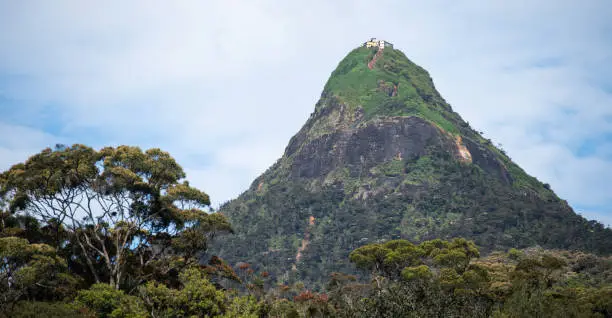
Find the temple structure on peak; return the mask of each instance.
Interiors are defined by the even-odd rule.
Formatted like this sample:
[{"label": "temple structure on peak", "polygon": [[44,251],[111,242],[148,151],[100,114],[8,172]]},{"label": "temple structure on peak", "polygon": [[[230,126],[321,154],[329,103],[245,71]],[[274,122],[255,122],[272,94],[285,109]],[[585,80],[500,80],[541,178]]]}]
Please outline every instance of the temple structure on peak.
[{"label": "temple structure on peak", "polygon": [[369,48],[373,47],[377,47],[381,49],[388,48],[393,48],[393,44],[384,40],[378,40],[375,38],[371,38],[370,40],[365,42],[363,45],[364,47]]}]

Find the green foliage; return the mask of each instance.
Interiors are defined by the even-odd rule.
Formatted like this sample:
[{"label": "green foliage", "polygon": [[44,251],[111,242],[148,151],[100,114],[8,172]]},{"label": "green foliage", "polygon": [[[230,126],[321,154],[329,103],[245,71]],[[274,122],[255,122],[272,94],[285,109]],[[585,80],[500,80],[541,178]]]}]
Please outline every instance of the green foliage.
[{"label": "green foliage", "polygon": [[[208,242],[220,233],[231,232],[231,226],[221,214],[208,214],[205,210],[210,203],[208,195],[190,186],[181,167],[168,153],[158,149],[143,150],[130,146],[106,147],[98,151],[83,145],[57,146],[54,150],[46,149],[4,172],[0,178],[0,197],[7,202],[12,213],[29,214],[47,222],[44,226],[54,232],[55,247],[65,248],[66,253],[76,253],[75,257],[67,258],[68,262],[80,266],[79,271],[90,282],[106,282],[118,289],[127,285],[138,285],[149,276],[168,272],[197,262],[207,248]],[[152,267],[165,269],[157,271]],[[40,233],[44,236],[52,233]]]},{"label": "green foliage", "polygon": [[241,297],[234,297],[228,305],[225,313],[218,317],[225,318],[259,318],[262,310],[261,305],[254,297],[250,296],[243,296]]},{"label": "green foliage", "polygon": [[81,144],[70,147],[60,146],[53,150],[46,149],[0,175],[0,203],[7,203],[8,211],[0,211],[0,308],[0,315],[27,317],[38,308],[46,308],[50,316],[112,317],[209,316],[224,314],[226,308],[240,308],[254,304],[238,297],[229,298],[220,288],[220,283],[241,281],[231,267],[218,257],[212,257],[207,265],[200,264],[210,243],[218,235],[232,231],[231,225],[221,213],[207,213],[206,207],[211,203],[207,194],[190,186],[182,169],[169,154],[158,149],[143,151],[134,146],[106,147],[98,152]]},{"label": "green foliage", "polygon": [[387,255],[392,251],[379,244],[369,245],[360,248],[354,251],[350,254],[350,258],[352,262],[356,263],[358,267],[370,269],[378,269],[382,266]]},{"label": "green foliage", "polygon": [[379,167],[373,168],[374,172],[376,172],[376,170],[380,170],[385,176],[398,176],[402,174],[404,170],[404,165],[406,164],[400,160],[393,160],[380,165]]},{"label": "green foliage", "polygon": [[179,289],[172,289],[160,283],[154,282],[149,282],[140,288],[139,293],[140,297],[144,300],[148,312],[152,313],[155,317],[179,317],[196,316],[200,317],[209,316],[214,316],[223,312],[225,304],[225,296],[223,292],[216,289],[203,274],[203,273],[196,268],[190,268],[180,273],[179,278],[181,285]]},{"label": "green foliage", "polygon": [[75,305],[87,308],[95,312],[98,317],[105,318],[133,318],[148,317],[148,315],[142,301],[135,296],[127,295],[121,290],[116,290],[114,287],[107,284],[94,284],[88,290],[80,290],[75,300]]},{"label": "green foliage", "polygon": [[460,273],[463,273],[467,268],[471,259],[479,257],[479,252],[474,243],[463,238],[457,238],[450,242],[443,249],[437,248],[431,250],[430,255],[433,256],[434,263],[438,265],[447,266]]},{"label": "green foliage", "polygon": [[300,318],[301,317],[296,307],[296,304],[285,299],[280,300],[275,302],[270,306],[269,313],[269,317],[273,317]]},{"label": "green foliage", "polygon": [[[584,270],[583,265],[588,258],[591,267],[598,261],[601,267],[595,276],[607,276],[612,269],[612,263],[607,263],[607,258],[586,257],[580,254],[533,249],[524,251],[515,250],[512,255],[521,254],[519,259],[496,253],[478,260],[479,252],[472,242],[459,238],[451,241],[437,239],[423,242],[417,246],[422,252],[419,257],[401,263],[402,268],[400,277],[392,270],[384,270],[385,254],[392,254],[396,251],[416,246],[402,240],[390,241],[386,244],[371,244],[358,248],[351,253],[351,259],[355,261],[368,260],[360,265],[366,270],[375,270],[371,284],[361,284],[361,293],[355,293],[356,287],[354,281],[342,279],[342,275],[335,274],[329,287],[332,296],[330,301],[336,305],[338,316],[343,317],[535,317],[607,317],[611,314],[610,282],[582,287],[568,287],[568,281],[576,269]],[[582,283],[593,282],[591,278]]]},{"label": "green foliage", "polygon": [[0,284],[2,292],[0,292],[0,307],[12,307],[19,299],[36,298],[47,300],[59,300],[71,294],[78,283],[78,279],[69,273],[67,264],[65,260],[57,256],[54,248],[45,244],[30,244],[27,239],[15,237],[2,237],[0,241],[0,259],[3,263],[0,267]]},{"label": "green foliage", "polygon": [[511,248],[508,252],[508,256],[510,259],[517,260],[522,256],[522,253],[518,250],[514,248]]},{"label": "green foliage", "polygon": [[437,266],[445,270],[440,273],[452,277],[463,274],[469,266],[471,260],[479,256],[479,252],[473,242],[461,238],[457,238],[450,241],[434,240],[422,242],[418,246],[404,240],[397,240],[389,241],[383,244],[371,244],[355,249],[350,255],[350,260],[355,263],[358,267],[372,271],[376,274],[396,279],[402,277],[408,280],[416,278],[424,278],[431,274],[429,266]]},{"label": "green foliage", "polygon": [[416,266],[408,267],[404,268],[401,273],[402,278],[407,281],[420,280],[425,280],[431,278],[432,274],[432,273],[428,266],[426,265],[418,265],[420,266]]},{"label": "green foliage", "polygon": [[[385,49],[381,58],[373,69],[368,69],[367,64],[373,57],[377,49],[370,49],[361,47],[352,51],[340,63],[329,79],[324,89],[338,98],[352,109],[363,107],[365,121],[378,116],[418,116],[428,120],[448,132],[456,135],[459,131],[456,127],[457,116],[446,105],[433,86],[431,79],[426,71],[410,61],[399,50]],[[394,88],[398,89],[396,94],[390,94]]]},{"label": "green foliage", "polygon": [[27,301],[20,301],[13,306],[11,310],[5,311],[0,309],[0,317],[5,318],[5,317],[16,318],[36,318],[40,317],[51,318],[74,318],[95,317],[94,314],[83,308],[76,308],[74,305],[60,302],[49,302]]}]

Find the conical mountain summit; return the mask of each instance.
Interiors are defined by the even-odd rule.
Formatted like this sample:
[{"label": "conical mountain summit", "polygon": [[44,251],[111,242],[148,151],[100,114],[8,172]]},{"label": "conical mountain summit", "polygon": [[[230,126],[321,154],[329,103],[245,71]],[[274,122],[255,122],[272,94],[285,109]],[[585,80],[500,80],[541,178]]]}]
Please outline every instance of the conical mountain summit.
[{"label": "conical mountain summit", "polygon": [[364,244],[402,238],[416,242],[436,238],[464,237],[475,241],[485,252],[538,245],[549,248],[577,249],[606,254],[612,253],[612,231],[593,221],[588,221],[578,215],[546,185],[527,174],[502,151],[470,127],[437,92],[427,71],[412,62],[389,42],[372,39],[349,53],[332,73],[313,112],[300,130],[289,142],[282,157],[252,183],[251,187],[235,199],[222,206],[221,210],[230,220],[237,232],[212,250],[231,263],[246,262],[273,275],[281,282],[300,280],[316,286],[334,271],[355,272],[348,259],[350,251]]}]

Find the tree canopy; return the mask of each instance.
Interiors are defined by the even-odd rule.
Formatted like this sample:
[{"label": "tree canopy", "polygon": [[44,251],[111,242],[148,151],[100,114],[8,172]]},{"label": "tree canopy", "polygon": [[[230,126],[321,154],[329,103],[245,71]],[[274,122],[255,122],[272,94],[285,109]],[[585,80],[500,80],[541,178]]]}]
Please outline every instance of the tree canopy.
[{"label": "tree canopy", "polygon": [[57,145],[54,149],[47,148],[0,174],[0,202],[6,210],[0,216],[0,252],[3,262],[0,272],[0,283],[7,291],[2,302],[6,304],[24,297],[37,297],[35,289],[44,289],[46,294],[62,296],[61,289],[76,284],[104,283],[116,290],[130,290],[153,278],[174,285],[180,284],[178,273],[184,269],[199,265],[209,243],[216,235],[232,231],[230,224],[220,213],[210,213],[209,195],[189,185],[182,167],[166,152],[159,149],[142,150],[131,146],[105,147],[98,151],[84,145],[76,144],[72,146]]},{"label": "tree canopy", "polygon": [[[0,174],[0,317],[244,317],[543,317],[610,317],[612,313],[612,261],[608,258],[577,252],[532,249],[493,253],[484,257],[474,242],[463,238],[426,240],[419,243],[399,239],[374,242],[353,248],[347,261],[360,276],[333,272],[323,289],[297,280],[289,282],[257,268],[262,265],[243,262],[229,264],[217,256],[207,255],[212,241],[233,230],[225,216],[211,211],[209,195],[189,185],[183,170],[169,154],[158,149],[142,150],[136,147],[122,146],[95,150],[82,144],[46,149]],[[229,244],[223,237],[221,244]]]}]

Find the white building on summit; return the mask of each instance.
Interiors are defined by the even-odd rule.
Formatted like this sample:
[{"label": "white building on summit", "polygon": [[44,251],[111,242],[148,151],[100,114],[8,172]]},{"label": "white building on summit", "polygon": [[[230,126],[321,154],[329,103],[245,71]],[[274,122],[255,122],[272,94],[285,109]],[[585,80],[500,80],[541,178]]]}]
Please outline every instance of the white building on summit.
[{"label": "white building on summit", "polygon": [[378,48],[383,49],[386,47],[393,49],[393,44],[384,40],[378,40],[375,38],[371,38],[370,40],[365,42],[363,45],[363,46],[367,48],[376,47],[380,47]]}]

